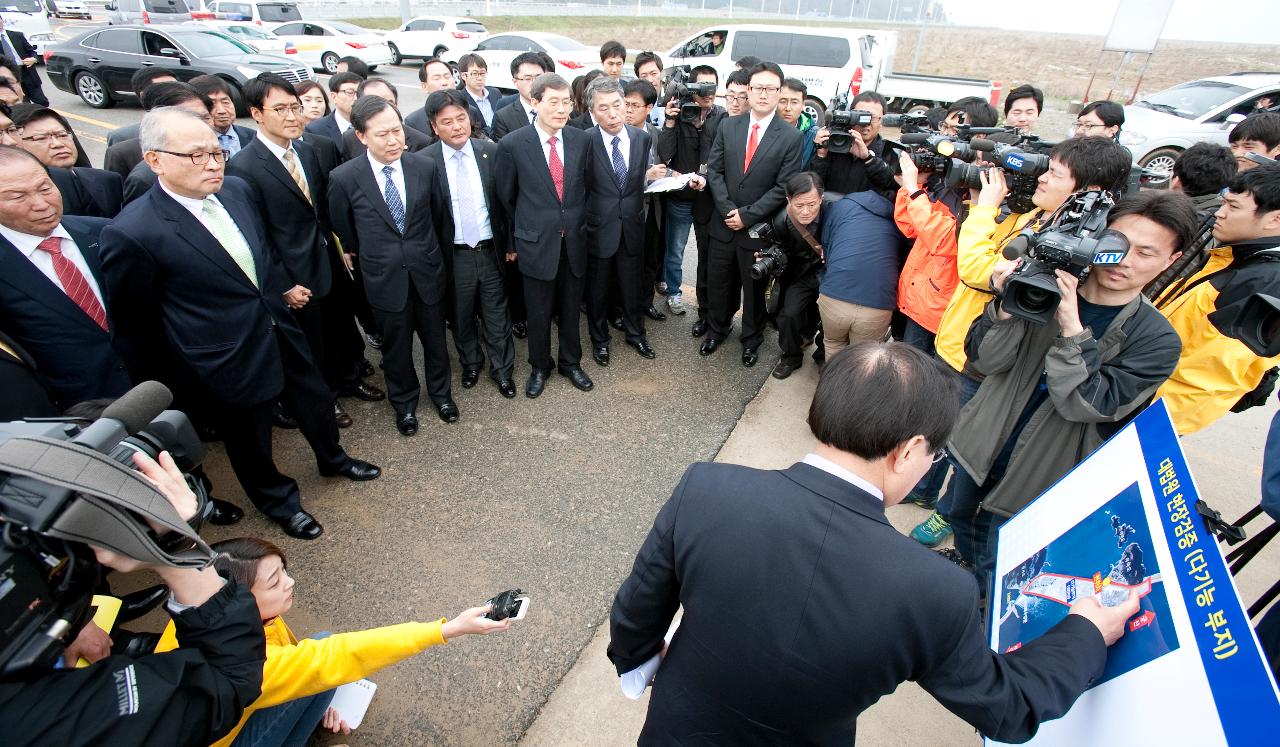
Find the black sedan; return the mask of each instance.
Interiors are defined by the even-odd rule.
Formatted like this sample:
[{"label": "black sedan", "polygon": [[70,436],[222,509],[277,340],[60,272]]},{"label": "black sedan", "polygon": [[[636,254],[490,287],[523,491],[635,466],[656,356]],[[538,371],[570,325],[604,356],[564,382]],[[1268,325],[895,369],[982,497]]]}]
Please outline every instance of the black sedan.
[{"label": "black sedan", "polygon": [[129,25],[93,30],[50,48],[46,62],[46,75],[58,89],[76,94],[91,107],[108,108],[120,100],[136,98],[130,83],[131,74],[144,67],[159,66],[172,70],[180,81],[206,74],[218,75],[231,85],[238,113],[244,117],[243,104],[239,93],[241,85],[264,71],[275,73],[294,83],[313,78],[307,67],[281,57],[257,53],[242,43],[215,30],[183,26]]}]

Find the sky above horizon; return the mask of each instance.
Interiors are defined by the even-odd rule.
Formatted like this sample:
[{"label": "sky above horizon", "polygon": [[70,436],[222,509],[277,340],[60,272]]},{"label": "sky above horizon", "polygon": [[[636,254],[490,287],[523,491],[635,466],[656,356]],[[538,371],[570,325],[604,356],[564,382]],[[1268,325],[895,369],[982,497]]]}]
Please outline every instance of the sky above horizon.
[{"label": "sky above horizon", "polygon": [[[1090,0],[1071,2],[1056,0],[944,0],[948,15],[954,23],[965,25],[992,26],[1006,29],[1101,35],[1107,35],[1120,0]],[[1280,44],[1280,3],[1275,0],[1217,0],[1210,5],[1202,0],[1175,0],[1161,38],[1255,44]],[[1212,7],[1212,12],[1206,12],[1206,6]]]}]

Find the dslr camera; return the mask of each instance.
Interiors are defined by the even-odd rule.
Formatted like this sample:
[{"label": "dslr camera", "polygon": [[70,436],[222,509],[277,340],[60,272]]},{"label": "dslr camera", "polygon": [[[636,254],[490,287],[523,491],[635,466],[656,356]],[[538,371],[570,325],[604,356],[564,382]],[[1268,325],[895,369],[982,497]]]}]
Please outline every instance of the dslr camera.
[{"label": "dslr camera", "polygon": [[753,279],[758,280],[781,275],[787,264],[787,251],[774,237],[772,224],[766,221],[756,224],[748,229],[748,234],[751,238],[766,241],[766,246],[758,252],[762,257],[751,265],[751,275]]},{"label": "dslr camera", "polygon": [[1054,271],[1063,270],[1083,280],[1094,266],[1113,266],[1122,262],[1129,249],[1129,243],[1125,236],[1106,227],[1107,217],[1114,204],[1113,196],[1105,190],[1092,190],[1075,194],[1056,212],[1047,225],[1037,231],[1025,230],[1004,248],[1004,257],[1011,259],[1022,257],[1022,262],[1007,278],[1001,303],[1003,310],[1016,317],[1038,324],[1045,324],[1052,318],[1062,298]]},{"label": "dslr camera", "polygon": [[679,105],[679,121],[690,124],[696,124],[702,117],[702,109],[699,103],[695,100],[695,96],[704,97],[716,95],[718,86],[715,82],[710,81],[694,83],[689,80],[689,71],[683,68],[676,68],[672,74],[667,87],[670,92],[669,100],[676,99]]}]

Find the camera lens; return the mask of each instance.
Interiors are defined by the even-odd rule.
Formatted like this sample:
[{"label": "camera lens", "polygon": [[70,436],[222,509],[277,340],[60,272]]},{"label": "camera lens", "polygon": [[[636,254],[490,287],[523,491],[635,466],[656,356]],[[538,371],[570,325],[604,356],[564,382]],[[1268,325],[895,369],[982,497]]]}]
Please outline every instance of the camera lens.
[{"label": "camera lens", "polygon": [[1058,302],[1058,296],[1045,289],[1033,286],[1024,286],[1019,289],[1018,299],[1018,305],[1032,314],[1041,314],[1052,310]]}]

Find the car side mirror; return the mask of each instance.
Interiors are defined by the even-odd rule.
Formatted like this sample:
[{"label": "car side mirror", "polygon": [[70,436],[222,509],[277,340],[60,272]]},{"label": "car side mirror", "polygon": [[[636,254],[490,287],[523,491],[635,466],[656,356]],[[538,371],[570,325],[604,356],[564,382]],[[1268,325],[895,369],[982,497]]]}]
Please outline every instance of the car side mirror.
[{"label": "car side mirror", "polygon": [[180,52],[175,48],[165,47],[161,48],[159,52],[160,56],[176,58],[181,57]]},{"label": "car side mirror", "polygon": [[1246,118],[1246,115],[1238,113],[1233,113],[1226,118],[1221,126],[1221,130],[1228,131],[1232,129]]}]

